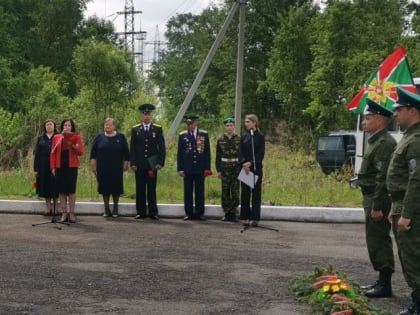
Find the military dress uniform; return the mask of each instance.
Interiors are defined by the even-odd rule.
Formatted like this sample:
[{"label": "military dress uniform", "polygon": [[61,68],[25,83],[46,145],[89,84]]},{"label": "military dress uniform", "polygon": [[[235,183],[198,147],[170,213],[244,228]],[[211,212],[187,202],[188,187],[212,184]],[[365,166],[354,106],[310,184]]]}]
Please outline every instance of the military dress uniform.
[{"label": "military dress uniform", "polygon": [[[147,218],[147,209],[151,218],[156,218],[158,215],[158,210],[156,196],[157,171],[155,167],[157,163],[164,167],[166,153],[165,144],[162,127],[154,123],[150,123],[148,131],[143,123],[134,126],[131,131],[130,152],[130,165],[138,167],[135,172],[136,184],[136,210],[137,214],[136,218]],[[147,207],[146,205],[147,198]]]},{"label": "military dress uniform", "polygon": [[[366,296],[371,297],[384,297],[392,295],[391,282],[391,276],[394,271],[394,261],[392,240],[390,236],[391,225],[388,220],[388,216],[391,208],[391,200],[388,195],[386,187],[386,175],[390,159],[396,145],[395,139],[388,133],[386,129],[382,129],[369,137],[367,146],[358,175],[358,184],[361,188],[363,196],[363,206],[365,213],[365,223],[366,241],[370,260],[374,269],[379,272],[379,279],[375,285],[367,286]],[[391,117],[392,113],[379,105],[368,99],[368,111],[364,115],[374,114]],[[371,216],[372,210],[381,210],[383,215],[382,219],[378,221],[373,220]]]},{"label": "military dress uniform", "polygon": [[224,220],[235,220],[238,212],[239,200],[239,182],[237,178],[240,171],[240,167],[237,162],[239,158],[237,158],[239,149],[240,139],[238,135],[234,134],[230,137],[225,134],[217,140],[216,149],[216,159],[215,164],[217,172],[222,174],[221,184],[222,188],[221,201],[221,205],[225,214]]},{"label": "military dress uniform", "polygon": [[[211,168],[210,159],[211,161],[210,146],[208,131],[196,129],[196,134],[187,131],[187,130],[180,132],[178,139],[177,162],[177,168],[178,172],[184,171],[184,205],[186,217],[185,219],[204,219],[205,201],[205,171],[210,171]],[[195,192],[195,209],[193,205],[193,195]]]},{"label": "military dress uniform", "polygon": [[[387,188],[392,200],[392,207],[391,212],[393,225],[393,229],[396,238],[404,276],[408,285],[412,290],[412,303],[409,308],[399,313],[406,315],[413,314],[420,315],[420,270],[419,266],[420,256],[420,121],[406,129],[402,138],[399,142],[392,156],[388,170],[387,177]],[[397,92],[399,97],[396,106],[412,106],[420,110],[420,96],[397,88]],[[408,231],[397,231],[397,225],[398,221],[401,217],[411,219],[410,228]]]}]

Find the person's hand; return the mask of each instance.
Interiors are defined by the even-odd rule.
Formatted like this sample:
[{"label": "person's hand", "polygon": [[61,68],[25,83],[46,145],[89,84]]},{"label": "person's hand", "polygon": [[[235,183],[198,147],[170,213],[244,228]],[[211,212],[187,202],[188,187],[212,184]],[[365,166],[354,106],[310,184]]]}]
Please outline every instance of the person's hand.
[{"label": "person's hand", "polygon": [[204,172],[204,176],[207,177],[212,175],[213,174],[211,170],[205,170]]},{"label": "person's hand", "polygon": [[36,178],[39,176],[39,172],[34,172],[35,179]]},{"label": "person's hand", "polygon": [[411,219],[402,217],[400,217],[400,219],[398,221],[398,230],[403,232],[408,231],[411,229],[410,222],[411,224]]},{"label": "person's hand", "polygon": [[72,145],[72,146],[74,150],[78,150],[79,146],[77,143],[75,144]]},{"label": "person's hand", "polygon": [[131,165],[131,168],[134,172],[137,171],[137,166],[135,165]]},{"label": "person's hand", "polygon": [[55,169],[51,169],[51,172],[54,177],[56,174],[56,169],[54,168]]},{"label": "person's hand", "polygon": [[249,174],[251,165],[251,162],[246,162],[242,164],[244,170],[247,175]]},{"label": "person's hand", "polygon": [[222,173],[223,172],[218,172],[217,174],[219,179],[222,179],[223,178]]},{"label": "person's hand", "polygon": [[179,176],[184,177],[185,176],[185,172],[183,171],[179,171],[178,174]]},{"label": "person's hand", "polygon": [[160,164],[156,164],[156,169],[160,170],[162,167]]},{"label": "person's hand", "polygon": [[372,210],[371,212],[371,216],[372,220],[378,222],[376,221],[381,221],[383,218],[383,214],[382,210]]}]

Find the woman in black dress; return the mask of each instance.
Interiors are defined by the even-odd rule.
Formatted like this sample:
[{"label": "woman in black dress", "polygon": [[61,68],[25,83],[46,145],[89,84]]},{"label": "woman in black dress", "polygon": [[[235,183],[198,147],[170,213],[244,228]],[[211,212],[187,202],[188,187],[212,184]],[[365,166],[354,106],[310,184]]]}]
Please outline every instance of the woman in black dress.
[{"label": "woman in black dress", "polygon": [[[240,217],[244,221],[243,226],[250,226],[252,219],[252,226],[257,226],[260,219],[261,209],[261,188],[263,173],[263,167],[262,162],[264,158],[265,150],[265,136],[260,132],[258,124],[258,118],[255,114],[245,115],[245,124],[246,132],[241,137],[238,157],[238,161],[247,175],[251,170],[258,178],[252,190],[246,183],[241,183],[241,206]],[[252,205],[251,202],[251,194],[252,196]]]},{"label": "woman in black dress", "polygon": [[[128,145],[125,135],[116,131],[115,119],[110,118],[104,120],[104,132],[97,135],[94,140],[92,145],[90,157],[92,172],[96,175],[98,183],[98,193],[103,195],[104,206],[105,210],[103,216],[106,217],[118,217],[118,204],[120,195],[123,194],[123,172],[128,171],[130,157]],[[112,194],[113,202],[113,210],[111,215],[109,201]]]},{"label": "woman in black dress", "polygon": [[51,119],[45,119],[43,126],[43,133],[38,137],[35,149],[33,170],[34,168],[34,174],[36,178],[36,192],[39,197],[45,198],[46,204],[46,210],[43,215],[51,215],[54,204],[55,205],[58,194],[52,182],[52,176],[50,168],[50,155],[52,139],[57,132],[56,127],[56,123]]}]

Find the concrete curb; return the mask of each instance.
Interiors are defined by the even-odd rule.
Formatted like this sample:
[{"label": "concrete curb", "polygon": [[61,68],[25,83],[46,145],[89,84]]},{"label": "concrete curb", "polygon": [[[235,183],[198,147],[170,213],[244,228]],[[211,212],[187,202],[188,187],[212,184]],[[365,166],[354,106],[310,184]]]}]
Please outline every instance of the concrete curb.
[{"label": "concrete curb", "polygon": [[[261,220],[278,220],[308,222],[348,223],[364,223],[364,212],[363,208],[345,208],[323,207],[275,206],[262,206],[261,215]],[[42,214],[45,209],[45,202],[37,200],[30,201],[10,200],[0,200],[0,213]],[[99,202],[76,202],[76,214],[85,215],[101,215],[103,212],[103,204]],[[163,217],[174,218],[179,218],[185,215],[183,204],[159,204],[159,215]],[[206,205],[205,215],[210,218],[219,218],[223,216],[222,208],[218,205]],[[119,213],[123,216],[134,216],[136,212],[134,203],[119,203]]]}]

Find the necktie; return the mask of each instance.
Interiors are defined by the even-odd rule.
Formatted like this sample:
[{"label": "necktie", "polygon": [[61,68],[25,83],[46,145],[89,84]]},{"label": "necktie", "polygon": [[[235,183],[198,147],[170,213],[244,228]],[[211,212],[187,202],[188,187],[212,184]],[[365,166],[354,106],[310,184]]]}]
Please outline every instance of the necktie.
[{"label": "necktie", "polygon": [[149,127],[147,126],[145,126],[145,132],[148,133],[148,131]]}]

